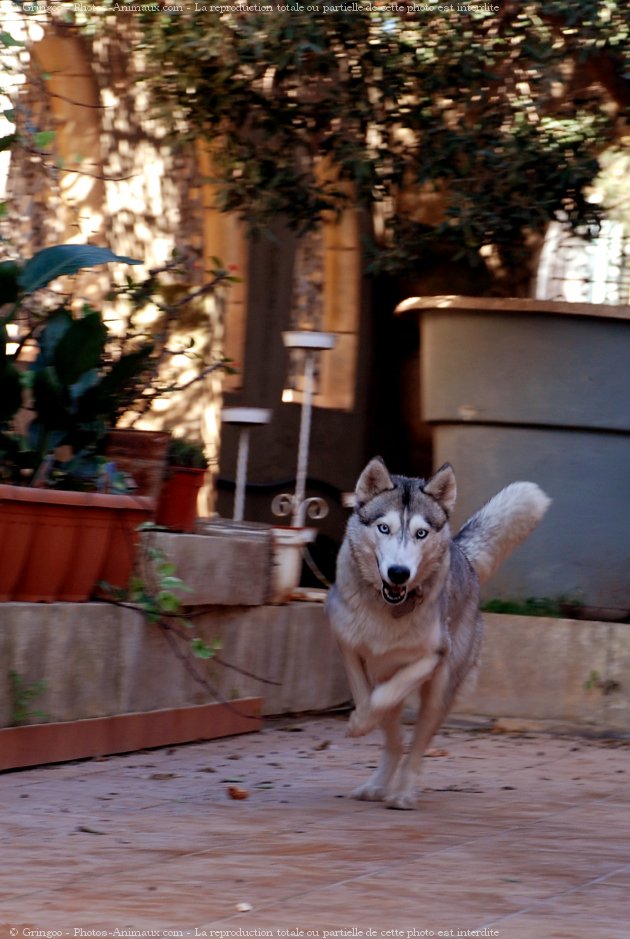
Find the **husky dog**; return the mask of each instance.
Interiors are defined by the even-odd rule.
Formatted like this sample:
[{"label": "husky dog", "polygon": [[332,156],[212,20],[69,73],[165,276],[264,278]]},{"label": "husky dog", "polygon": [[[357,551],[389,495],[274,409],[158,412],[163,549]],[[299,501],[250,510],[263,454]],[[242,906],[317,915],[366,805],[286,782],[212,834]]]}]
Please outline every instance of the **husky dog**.
[{"label": "husky dog", "polygon": [[[357,481],[355,505],[338,558],[336,583],[329,594],[328,613],[344,659],[355,708],[349,719],[348,736],[363,736],[378,726],[384,730],[385,746],[380,765],[372,777],[351,794],[358,799],[385,802],[389,808],[413,809],[416,777],[426,748],[448,713],[464,679],[478,663],[482,636],[482,620],[479,610],[479,586],[530,533],[543,516],[551,501],[536,484],[516,481],[501,491],[466,522],[454,539],[448,524],[456,499],[456,482],[452,467],[446,463],[427,481],[390,474],[381,458],[373,458]],[[395,776],[403,753],[400,718],[405,698],[419,688],[421,705],[409,753]]]}]

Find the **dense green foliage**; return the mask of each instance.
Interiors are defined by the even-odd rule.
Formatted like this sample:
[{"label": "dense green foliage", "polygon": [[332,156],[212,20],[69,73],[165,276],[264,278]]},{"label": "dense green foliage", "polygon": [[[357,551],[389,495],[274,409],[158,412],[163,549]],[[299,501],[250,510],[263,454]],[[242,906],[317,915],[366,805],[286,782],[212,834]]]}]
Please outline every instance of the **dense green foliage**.
[{"label": "dense green foliage", "polygon": [[[96,450],[114,423],[121,404],[134,394],[138,380],[147,373],[153,344],[146,341],[112,361],[107,352],[108,332],[100,313],[85,304],[80,316],[75,316],[65,304],[33,320],[31,327],[19,342],[9,342],[8,324],[17,316],[21,304],[58,277],[112,261],[136,264],[135,260],[113,254],[109,249],[88,245],[56,245],[41,250],[23,264],[4,262],[0,267],[0,308],[9,310],[0,319],[0,482],[80,488],[95,486],[106,463],[96,458]],[[27,368],[19,362],[22,349],[28,344],[33,354]],[[61,462],[57,457],[59,447],[68,447],[72,455]],[[31,415],[25,428],[23,419],[24,413]]]},{"label": "dense green foliage", "polygon": [[212,144],[222,209],[238,211],[256,229],[280,215],[299,231],[315,226],[325,210],[338,210],[351,203],[365,208],[383,266],[406,266],[435,236],[472,257],[484,246],[495,245],[505,261],[515,260],[531,232],[540,232],[561,209],[576,228],[597,226],[598,209],[585,200],[585,191],[598,171],[598,154],[619,136],[619,126],[630,105],[630,9],[623,0],[572,0],[571,4],[556,2],[477,4],[447,4],[400,4],[396,14],[389,4],[353,4],[355,12],[330,12],[332,5],[307,12],[220,12],[212,2],[188,5],[180,15],[148,13],[141,18],[147,75],[155,103],[172,123],[180,144],[200,135]]}]

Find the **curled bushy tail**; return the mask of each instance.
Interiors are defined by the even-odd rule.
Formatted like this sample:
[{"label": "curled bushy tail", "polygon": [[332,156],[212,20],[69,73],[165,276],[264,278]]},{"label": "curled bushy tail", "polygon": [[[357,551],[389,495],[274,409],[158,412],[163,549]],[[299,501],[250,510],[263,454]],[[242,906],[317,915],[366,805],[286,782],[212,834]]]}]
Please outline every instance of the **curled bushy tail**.
[{"label": "curled bushy tail", "polygon": [[469,560],[482,582],[490,577],[506,557],[526,539],[544,515],[551,501],[536,484],[529,482],[515,482],[503,489],[470,518],[463,526],[455,540]]}]

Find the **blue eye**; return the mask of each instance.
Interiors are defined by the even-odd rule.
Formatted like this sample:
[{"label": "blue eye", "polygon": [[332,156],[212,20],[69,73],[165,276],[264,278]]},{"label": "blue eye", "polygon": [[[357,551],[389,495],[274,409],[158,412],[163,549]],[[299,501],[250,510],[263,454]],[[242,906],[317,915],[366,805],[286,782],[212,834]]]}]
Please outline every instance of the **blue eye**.
[{"label": "blue eye", "polygon": [[390,533],[390,528],[387,524],[383,523],[380,523],[377,527],[379,532],[382,534],[386,535]]},{"label": "blue eye", "polygon": [[428,530],[424,529],[419,529],[416,534],[416,538],[420,540],[426,538],[428,534]]}]

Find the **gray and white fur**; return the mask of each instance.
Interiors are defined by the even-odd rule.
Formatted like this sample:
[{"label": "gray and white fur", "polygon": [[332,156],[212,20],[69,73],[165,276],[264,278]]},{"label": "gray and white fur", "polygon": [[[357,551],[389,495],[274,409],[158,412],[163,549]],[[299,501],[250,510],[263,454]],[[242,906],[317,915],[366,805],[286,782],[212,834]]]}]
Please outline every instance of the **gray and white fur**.
[{"label": "gray and white fur", "polygon": [[[362,736],[380,725],[386,740],[381,762],[373,776],[351,794],[358,799],[385,802],[389,808],[414,809],[416,779],[424,752],[450,710],[461,684],[478,663],[483,625],[479,607],[479,586],[537,525],[551,502],[538,486],[529,482],[515,482],[501,491],[467,521],[454,539],[448,523],[456,501],[456,482],[452,467],[446,463],[428,480],[391,475],[382,460],[376,457],[365,468],[356,484],[356,503],[338,557],[336,582],[328,597],[328,615],[341,649],[355,706],[348,724],[348,736]],[[400,719],[406,697],[419,688],[421,704],[408,756],[402,761],[403,747]]]}]

